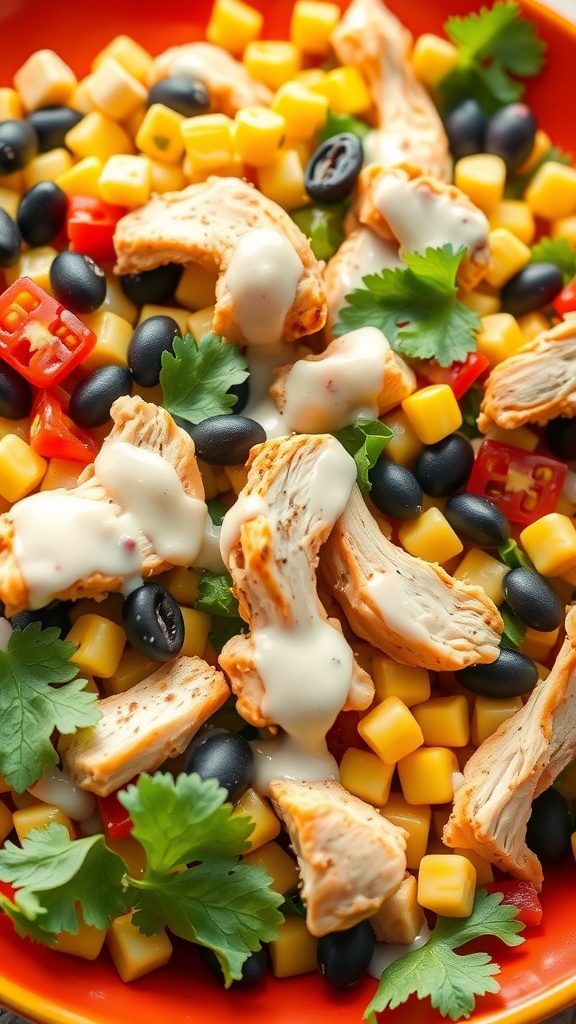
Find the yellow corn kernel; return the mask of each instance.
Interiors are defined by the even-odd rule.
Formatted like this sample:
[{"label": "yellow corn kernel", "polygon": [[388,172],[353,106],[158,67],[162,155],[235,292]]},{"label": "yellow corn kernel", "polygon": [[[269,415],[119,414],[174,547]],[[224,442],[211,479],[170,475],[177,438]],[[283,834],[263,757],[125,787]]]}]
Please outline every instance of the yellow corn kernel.
[{"label": "yellow corn kernel", "polygon": [[499,156],[491,154],[476,154],[462,158],[456,162],[454,169],[454,182],[488,217],[497,208],[503,197],[506,174],[506,166],[504,162]]},{"label": "yellow corn kernel", "polygon": [[66,105],[78,111],[84,115],[94,111],[96,109],[90,94],[90,74],[79,81],[67,100]]},{"label": "yellow corn kernel", "polygon": [[278,843],[271,841],[247,854],[242,858],[245,863],[264,868],[272,880],[271,887],[274,891],[284,894],[295,891],[299,884],[299,874],[296,862]]},{"label": "yellow corn kernel", "polygon": [[254,41],[260,35],[263,24],[263,17],[261,13],[241,0],[215,0],[210,19],[206,31],[206,38],[215,45],[221,47],[239,58],[248,44]]},{"label": "yellow corn kernel", "polygon": [[23,171],[25,184],[28,190],[41,181],[56,181],[60,175],[64,173],[72,167],[72,157],[66,148],[55,148],[33,158],[26,166]]},{"label": "yellow corn kernel", "polygon": [[280,831],[280,822],[267,801],[256,793],[253,789],[249,788],[235,804],[231,817],[248,814],[256,826],[248,838],[249,852],[258,849],[277,837]]},{"label": "yellow corn kernel", "polygon": [[402,401],[402,408],[408,418],[415,433],[423,444],[429,445],[441,440],[449,434],[457,430],[462,425],[462,415],[452,389],[446,383],[423,388]]},{"label": "yellow corn kernel", "polygon": [[285,978],[317,971],[317,940],[307,931],[305,919],[295,916],[289,916],[278,928],[278,937],[271,941],[268,946],[272,967],[272,972],[276,978]]},{"label": "yellow corn kernel", "polygon": [[172,945],[165,930],[151,936],[144,935],[131,921],[132,914],[130,913],[113,921],[108,930],[106,938],[106,945],[119,975],[124,982],[133,981],[165,965],[169,960],[172,953]]},{"label": "yellow corn kernel", "polygon": [[476,873],[476,885],[479,886],[490,884],[494,881],[494,874],[492,864],[488,861],[472,850],[461,848],[455,848],[453,852],[457,855],[465,857],[471,862],[475,869]]},{"label": "yellow corn kernel", "polygon": [[[213,500],[218,494],[218,488],[216,484],[216,477],[213,467],[207,463],[202,462],[202,460],[197,460],[199,469],[201,474],[204,487],[204,500]],[[225,489],[229,489],[229,483],[226,477],[226,484]]]},{"label": "yellow corn kernel", "polygon": [[4,777],[0,775],[0,794],[11,793],[11,787],[6,781]]},{"label": "yellow corn kernel", "polygon": [[69,612],[70,623],[74,624],[82,615],[91,614],[96,614],[115,623],[122,626],[123,599],[120,593],[111,593],[103,600],[98,602],[89,598],[84,598],[73,602]]},{"label": "yellow corn kernel", "polygon": [[358,115],[366,112],[372,106],[372,96],[364,78],[356,66],[351,65],[336,68],[328,72],[323,83],[331,110],[338,114],[349,114]]},{"label": "yellow corn kernel", "polygon": [[576,568],[576,530],[573,523],[568,517],[555,513],[550,513],[526,527],[520,534],[520,543],[538,571],[545,576],[560,576]]},{"label": "yellow corn kernel", "polygon": [[238,495],[242,489],[246,486],[248,473],[244,466],[239,466],[235,467],[225,467],[225,472],[231,487],[235,494]]},{"label": "yellow corn kernel", "polygon": [[0,121],[4,120],[13,119],[19,120],[23,118],[24,114],[24,110],[21,98],[16,90],[8,87],[0,87]]},{"label": "yellow corn kernel", "polygon": [[89,156],[80,160],[69,168],[60,173],[55,180],[57,185],[69,196],[82,195],[96,198],[100,197],[98,182],[104,166],[103,161],[96,157]]},{"label": "yellow corn kernel", "polygon": [[161,315],[171,317],[176,323],[182,335],[186,333],[188,329],[189,314],[187,310],[178,309],[178,308],[152,304],[144,304],[141,308],[137,323],[140,324],[149,318]]},{"label": "yellow corn kernel", "polygon": [[482,326],[477,336],[478,351],[485,355],[492,367],[513,355],[525,344],[526,340],[515,318],[507,313],[496,313],[482,317]]},{"label": "yellow corn kernel", "polygon": [[549,328],[548,322],[544,316],[537,312],[532,312],[517,318],[518,324],[523,334],[525,343],[531,341],[541,333]]},{"label": "yellow corn kernel", "polygon": [[274,162],[269,165],[258,170],[258,186],[265,196],[289,211],[306,204],[310,201],[304,186],[304,169],[299,155],[295,149],[289,150],[280,150]]},{"label": "yellow corn kernel", "polygon": [[552,146],[552,142],[549,136],[543,130],[538,129],[536,133],[533,147],[527,159],[517,168],[515,173],[522,175],[527,174],[539,164],[544,156],[549,152]]},{"label": "yellow corn kernel", "polygon": [[573,248],[576,248],[576,214],[571,216],[560,218],[556,220],[552,223],[550,233],[552,238],[565,238]]},{"label": "yellow corn kernel", "polygon": [[489,598],[498,606],[502,604],[504,600],[502,582],[509,568],[479,548],[471,548],[466,554],[456,569],[452,574],[454,578],[458,579],[468,584],[481,587]]},{"label": "yellow corn kernel", "polygon": [[399,793],[391,793],[388,800],[384,806],[380,808],[380,813],[392,823],[406,830],[408,834],[406,849],[407,868],[417,871],[422,857],[426,854],[431,822],[431,807],[425,804],[419,806],[408,804],[404,797]]},{"label": "yellow corn kernel", "polygon": [[87,373],[102,366],[110,364],[123,366],[127,366],[127,350],[133,331],[132,324],[123,318],[108,310],[100,310],[94,313],[82,316],[83,321],[96,335],[97,341],[93,349],[82,363],[82,370]]},{"label": "yellow corn kernel", "polygon": [[0,494],[12,503],[22,498],[35,489],[42,479],[47,468],[47,461],[40,456],[21,438],[15,434],[6,434],[0,441]]},{"label": "yellow corn kernel", "polygon": [[130,647],[123,652],[115,670],[110,676],[102,680],[102,687],[106,696],[114,695],[125,692],[157,670],[158,664],[134,649]]},{"label": "yellow corn kernel", "polygon": [[358,731],[361,737],[376,754],[387,764],[392,765],[418,748],[423,742],[422,732],[412,713],[399,698],[392,696],[383,701],[365,715],[358,724]]},{"label": "yellow corn kernel", "polygon": [[527,245],[532,243],[535,233],[535,223],[532,211],[527,203],[519,200],[502,200],[493,212],[490,218],[490,225],[491,229],[505,228]]},{"label": "yellow corn kernel", "polygon": [[475,289],[470,292],[459,294],[458,298],[460,302],[468,308],[473,310],[481,317],[499,312],[501,305],[498,295],[494,294],[489,294]]},{"label": "yellow corn kernel", "polygon": [[106,836],[105,842],[106,846],[123,858],[127,865],[130,876],[134,878],[139,878],[143,876],[145,872],[147,863],[145,850],[141,844],[132,836],[130,835],[122,839],[112,840]]},{"label": "yellow corn kernel", "polygon": [[493,287],[500,288],[505,284],[523,267],[530,262],[531,252],[530,248],[515,235],[505,228],[497,228],[489,233],[491,256],[491,261],[484,280]]},{"label": "yellow corn kernel", "polygon": [[150,158],[151,174],[151,191],[156,192],[160,194],[171,191],[179,191],[185,187],[187,181],[181,164],[170,164],[163,161]]},{"label": "yellow corn kernel", "polygon": [[547,220],[554,220],[570,216],[576,212],[576,168],[552,161],[543,164],[535,173],[525,193],[524,198],[529,205],[535,215]]},{"label": "yellow corn kernel", "polygon": [[99,111],[93,111],[87,115],[70,130],[65,137],[65,145],[78,158],[95,157],[104,163],[112,156],[118,154],[130,154],[134,152],[133,143],[126,131],[116,121]]},{"label": "yellow corn kernel", "polygon": [[243,57],[243,61],[251,77],[262,82],[274,91],[287,81],[293,78],[300,67],[300,55],[296,47],[288,41],[252,41],[247,45]]},{"label": "yellow corn kernel", "polygon": [[394,765],[383,762],[375,753],[351,747],[345,751],[340,764],[340,781],[343,787],[356,796],[368,803],[378,806],[385,804],[389,796],[392,779],[394,772]]},{"label": "yellow corn kernel", "polygon": [[576,505],[571,502],[561,493],[555,505],[554,511],[572,518],[576,513]]},{"label": "yellow corn kernel", "polygon": [[3,843],[12,830],[13,828],[13,816],[7,805],[0,799],[0,843]]},{"label": "yellow corn kernel", "polygon": [[430,33],[425,33],[417,38],[411,56],[412,69],[417,79],[431,91],[435,89],[440,79],[454,69],[458,61],[458,49],[446,39]]},{"label": "yellow corn kernel", "polygon": [[96,108],[109,117],[117,121],[126,120],[142,104],[146,101],[147,92],[141,82],[133,75],[116,59],[112,57],[106,57],[99,64],[95,71],[90,75],[87,90]]},{"label": "yellow corn kernel", "polygon": [[17,809],[21,809],[28,808],[40,805],[42,802],[40,801],[30,793],[26,791],[22,793],[18,793],[12,790],[10,796],[11,794],[12,801]]},{"label": "yellow corn kernel", "polygon": [[103,678],[111,677],[118,667],[126,641],[126,636],[122,628],[110,620],[95,614],[86,614],[77,619],[67,635],[67,641],[78,646],[77,651],[70,657],[71,661],[79,666],[80,672],[85,672]]},{"label": "yellow corn kernel", "polygon": [[403,665],[386,655],[378,654],[372,658],[370,671],[375,687],[376,695],[379,701],[383,701],[392,696],[397,696],[408,708],[430,698],[430,675],[426,669]]},{"label": "yellow corn kernel", "polygon": [[468,917],[472,911],[476,882],[476,869],[469,858],[458,855],[440,855],[427,855],[421,860],[418,878],[418,902],[422,907],[444,916],[460,918]]},{"label": "yellow corn kernel", "polygon": [[125,206],[132,209],[144,205],[149,199],[151,188],[151,172],[150,163],[147,157],[122,154],[117,154],[108,158],[104,166],[98,182],[101,198],[108,203]]},{"label": "yellow corn kernel", "polygon": [[292,139],[310,139],[320,131],[326,123],[328,107],[328,99],[297,82],[292,81],[284,84],[277,92],[272,103],[272,109],[284,118],[286,135]]},{"label": "yellow corn kernel", "polygon": [[4,417],[0,417],[0,438],[13,433],[25,441],[29,441],[30,423],[29,418],[24,418],[17,420],[11,420]]},{"label": "yellow corn kernel", "polygon": [[[218,274],[214,271],[203,267],[197,264],[190,264],[185,268],[175,292],[175,299],[187,310],[198,311],[214,304],[215,298],[215,288]],[[188,323],[185,328],[188,329]]]},{"label": "yellow corn kernel", "polygon": [[41,49],[33,53],[18,70],[14,76],[14,85],[19,94],[25,108],[29,111],[45,106],[65,104],[76,85],[77,80],[72,70],[52,49]]},{"label": "yellow corn kernel", "polygon": [[523,706],[521,697],[505,698],[494,698],[479,696],[475,699],[471,722],[471,739],[475,746],[479,746],[486,739],[496,731],[502,723],[514,715]]},{"label": "yellow corn kernel", "polygon": [[255,167],[262,167],[273,162],[277,155],[285,131],[284,118],[279,113],[264,107],[250,106],[242,109],[236,114],[235,125],[234,145],[238,154],[243,161]]},{"label": "yellow corn kernel", "polygon": [[540,441],[539,436],[527,427],[521,427],[508,430],[493,425],[489,430],[485,436],[490,439],[516,447],[521,448],[526,451],[534,452]]},{"label": "yellow corn kernel", "polygon": [[413,714],[421,728],[425,745],[432,746],[448,745],[452,747],[463,747],[468,744],[470,735],[470,727],[467,701],[465,695],[453,695],[444,697],[434,697],[414,707]]},{"label": "yellow corn kernel", "polygon": [[99,308],[100,312],[110,312],[125,320],[131,325],[135,324],[138,316],[138,306],[129,299],[122,290],[119,279],[110,271],[106,271],[106,296],[103,302]]},{"label": "yellow corn kernel", "polygon": [[17,216],[18,208],[20,200],[20,193],[13,189],[0,187],[0,209],[4,210],[10,216],[15,220]]},{"label": "yellow corn kernel", "polygon": [[185,119],[181,122],[180,129],[184,145],[192,173],[207,174],[220,168],[225,168],[231,163],[234,153],[234,122],[224,114],[207,114]]},{"label": "yellow corn kernel", "polygon": [[20,842],[34,829],[42,829],[53,822],[63,825],[68,831],[71,839],[75,839],[75,832],[74,827],[68,815],[58,806],[42,802],[38,802],[31,805],[22,807],[13,812],[13,826]]},{"label": "yellow corn kernel", "polygon": [[147,110],[146,105],[142,103],[126,118],[122,122],[123,126],[127,133],[134,142],[146,115]]},{"label": "yellow corn kernel", "polygon": [[341,16],[341,11],[337,4],[312,0],[298,0],[294,5],[290,26],[290,38],[293,44],[301,51],[321,57],[326,57],[330,53],[331,36]]},{"label": "yellow corn kernel", "polygon": [[78,933],[62,932],[57,935],[55,943],[51,948],[56,951],[75,956],[90,961],[96,960],[102,950],[106,937],[106,929],[100,929],[86,924],[80,914]]},{"label": "yellow corn kernel", "polygon": [[23,252],[19,260],[13,267],[5,268],[4,273],[8,286],[21,277],[28,277],[50,294],[52,293],[49,277],[50,266],[57,253],[56,249],[50,246],[41,246]]},{"label": "yellow corn kernel", "polygon": [[187,331],[190,332],[198,343],[204,335],[212,330],[214,314],[214,304],[193,313],[188,317],[187,324]]},{"label": "yellow corn kernel", "polygon": [[145,114],[135,138],[136,146],[149,157],[169,163],[174,163],[182,158],[184,151],[184,143],[181,132],[180,127],[185,118],[176,111],[160,103],[155,103],[150,106]]},{"label": "yellow corn kernel", "polygon": [[199,581],[203,571],[193,568],[176,566],[161,575],[158,580],[165,588],[169,590],[173,597],[182,605],[191,607],[197,599],[199,595]]},{"label": "yellow corn kernel", "polygon": [[183,606],[182,605],[181,610],[184,621],[184,627],[185,631],[184,642],[180,653],[183,656],[195,656],[202,657],[205,649],[211,624],[211,616],[207,613]]},{"label": "yellow corn kernel", "polygon": [[24,178],[22,170],[18,170],[10,173],[11,174],[0,175],[0,187],[12,189],[19,192],[19,194],[23,194],[25,190]]},{"label": "yellow corn kernel", "polygon": [[42,481],[40,488],[41,491],[50,490],[60,488],[71,489],[76,485],[80,473],[84,467],[78,462],[69,460],[53,458],[49,460],[47,469]]},{"label": "yellow corn kernel", "polygon": [[118,35],[101,51],[97,54],[92,63],[92,70],[96,71],[106,59],[112,58],[122,65],[130,74],[140,81],[146,83],[149,73],[152,69],[153,63],[153,58],[140,44],[127,35]]},{"label": "yellow corn kernel", "polygon": [[422,747],[399,760],[398,769],[403,795],[409,804],[444,804],[452,801],[454,793],[454,785],[453,776],[459,772],[459,764],[454,751],[444,747]]},{"label": "yellow corn kernel", "polygon": [[559,634],[559,628],[551,631],[539,631],[528,627],[525,634],[523,642],[521,646],[521,651],[533,660],[542,662],[546,661],[556,644]]},{"label": "yellow corn kernel", "polygon": [[393,434],[385,449],[385,456],[395,463],[409,468],[413,466],[421,453],[423,445],[406,413],[399,407],[382,418],[383,422],[392,430]]},{"label": "yellow corn kernel", "polygon": [[410,554],[428,561],[442,563],[459,554],[463,549],[463,544],[442,513],[438,508],[433,506],[417,518],[402,524],[397,533],[401,544]]}]

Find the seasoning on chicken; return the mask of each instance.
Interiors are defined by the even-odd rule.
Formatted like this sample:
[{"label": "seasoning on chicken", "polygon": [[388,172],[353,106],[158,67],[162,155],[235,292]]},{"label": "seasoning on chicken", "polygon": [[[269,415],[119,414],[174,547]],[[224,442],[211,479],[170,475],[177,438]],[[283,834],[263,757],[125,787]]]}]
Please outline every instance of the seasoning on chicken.
[{"label": "seasoning on chicken", "polygon": [[308,783],[291,779],[276,779],[269,785],[275,809],[284,822],[297,857],[302,881],[302,897],[307,909],[306,924],[312,935],[319,937],[334,931],[345,930],[376,913],[384,902],[396,891],[403,881],[406,867],[405,849],[407,833],[401,828],[391,823],[374,808],[346,791],[340,784],[332,781]]},{"label": "seasoning on chicken", "polygon": [[229,341],[258,343],[297,339],[322,329],[326,318],[325,292],[319,265],[306,238],[286,212],[247,182],[234,178],[209,177],[207,181],[189,186],[180,191],[156,195],[144,206],[129,213],[118,222],[114,239],[118,259],[114,270],[119,274],[138,273],[171,262],[184,264],[197,263],[218,273],[213,329]]},{"label": "seasoning on chicken", "polygon": [[563,769],[576,755],[576,608],[571,608],[566,617],[566,638],[548,677],[533,690],[523,708],[501,725],[496,732],[483,742],[465,765],[463,782],[455,796],[453,811],[444,830],[443,841],[449,846],[470,849],[517,878],[532,882],[539,891],[542,885],[543,873],[538,857],[526,846],[525,837],[533,800],[548,788]]},{"label": "seasoning on chicken", "polygon": [[572,417],[576,414],[576,316],[572,315],[553,327],[540,334],[516,353],[493,368],[486,383],[478,423],[479,429],[485,433],[493,423],[505,429],[513,429],[532,422],[543,424],[559,416]]},{"label": "seasoning on chicken", "polygon": [[383,942],[410,945],[416,938],[427,922],[422,908],[417,901],[417,882],[414,876],[407,872],[399,887],[382,905],[370,921],[378,941]]},{"label": "seasoning on chicken", "polygon": [[70,736],[60,736],[58,747],[63,765],[80,787],[101,796],[108,795],[142,772],[153,772],[167,759],[181,754],[202,724],[221,707],[230,694],[222,674],[198,657],[180,657],[159,669],[124,693],[107,697],[96,703],[103,716],[95,726],[80,730]]},{"label": "seasoning on chicken", "polygon": [[221,112],[232,118],[242,108],[252,106],[269,106],[273,96],[267,86],[252,79],[243,63],[236,60],[224,49],[206,42],[195,42],[172,47],[156,57],[148,83],[149,86],[168,76],[182,75],[200,80],[206,87],[210,95],[212,111]]},{"label": "seasoning on chicken", "polygon": [[332,36],[332,45],[341,64],[359,66],[370,88],[375,109],[376,131],[366,139],[370,161],[391,165],[408,163],[443,181],[451,180],[451,164],[447,140],[441,120],[432,100],[412,72],[410,61],[412,36],[380,0],[353,0]]},{"label": "seasoning on chicken", "polygon": [[383,536],[356,486],[346,507],[334,528],[322,552],[321,569],[355,633],[401,663],[438,671],[452,671],[472,664],[492,662],[497,658],[503,623],[496,607],[480,587],[469,585],[453,578],[438,565],[412,556]]}]

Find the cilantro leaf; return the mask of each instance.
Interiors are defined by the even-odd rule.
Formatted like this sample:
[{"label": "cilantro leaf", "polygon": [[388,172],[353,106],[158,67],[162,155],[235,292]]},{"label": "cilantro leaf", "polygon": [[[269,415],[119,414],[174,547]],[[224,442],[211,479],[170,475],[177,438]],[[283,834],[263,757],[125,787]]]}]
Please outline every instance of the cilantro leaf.
[{"label": "cilantro leaf", "polygon": [[507,647],[518,648],[523,643],[526,632],[526,626],[517,616],[508,605],[504,603],[499,609],[502,618],[504,623],[504,629],[501,638],[501,645]]},{"label": "cilantro leaf", "polygon": [[532,571],[536,571],[534,565],[528,557],[518,546],[514,540],[510,539],[498,547],[498,555],[502,562],[503,562],[511,568],[523,567]]},{"label": "cilantro leaf", "polygon": [[556,238],[542,237],[531,249],[531,262],[548,262],[556,265],[563,272],[564,284],[568,284],[576,275],[576,248],[572,247],[566,238]]},{"label": "cilantro leaf", "polygon": [[363,326],[375,326],[385,334],[392,348],[401,355],[424,359],[435,358],[440,366],[449,366],[455,361],[464,361],[469,352],[476,349],[475,331],[481,326],[479,316],[457,300],[456,273],[467,249],[461,247],[455,254],[450,244],[439,248],[427,248],[425,254],[407,253],[402,256],[407,268],[385,269],[380,273],[367,275],[363,279],[364,287],[356,289],[345,297],[348,305],[343,307],[333,333],[338,336]]},{"label": "cilantro leaf", "polygon": [[162,365],[160,380],[164,395],[164,406],[171,415],[182,417],[195,425],[208,417],[228,413],[237,402],[237,396],[229,393],[229,387],[242,383],[248,376],[247,363],[237,345],[228,343],[213,333],[205,334],[197,345],[192,334],[188,333],[182,338],[174,337],[173,352],[166,351],[162,355]]},{"label": "cilantro leaf", "polygon": [[0,911],[3,911],[12,921],[17,934],[23,938],[28,938],[33,941],[48,945],[53,945],[55,941],[55,936],[50,932],[45,931],[35,919],[30,920],[22,910],[14,903],[0,893]]},{"label": "cilantro leaf", "polygon": [[228,573],[218,574],[205,570],[199,582],[199,595],[194,604],[194,608],[212,614],[213,619],[209,634],[209,639],[216,651],[220,652],[225,643],[234,636],[247,632],[248,627],[245,621],[239,616],[238,603],[232,591],[232,578]]},{"label": "cilantro leaf", "polygon": [[334,432],[335,436],[345,449],[355,460],[357,468],[357,483],[363,493],[366,497],[371,489],[371,483],[369,479],[369,471],[376,463],[381,453],[393,436],[393,430],[377,419],[372,420],[360,418],[355,423]]},{"label": "cilantro leaf", "polygon": [[209,515],[213,524],[217,526],[221,526],[225,515],[228,510],[225,506],[215,499],[208,499],[206,503]]},{"label": "cilantro leaf", "polygon": [[327,119],[323,128],[319,133],[317,139],[318,145],[338,134],[345,133],[350,133],[355,135],[362,141],[371,130],[371,126],[364,121],[350,114],[339,114],[335,113],[329,109],[327,113]]},{"label": "cilantro leaf", "polygon": [[13,630],[5,650],[0,650],[0,716],[2,720],[3,742],[0,751],[0,773],[17,792],[22,792],[59,760],[50,738],[55,728],[64,734],[74,733],[76,729],[93,725],[100,719],[100,713],[95,706],[96,696],[85,691],[85,680],[77,677],[78,667],[69,660],[75,649],[74,645],[59,639],[60,631],[54,627],[42,630],[40,622],[32,622],[23,631]]},{"label": "cilantro leaf", "polygon": [[525,941],[518,934],[525,926],[516,920],[517,908],[501,903],[502,893],[488,894],[485,889],[477,889],[472,912],[467,919],[439,917],[427,943],[403,956],[386,968],[382,975],[376,994],[365,1011],[364,1018],[375,1023],[375,1014],[388,1007],[392,1009],[404,1003],[413,992],[421,999],[430,998],[432,1006],[455,1021],[463,1017],[469,1017],[475,1006],[475,996],[498,991],[500,986],[493,976],[501,971],[487,953],[455,954],[455,949],[474,939],[484,936],[495,936],[509,946],[515,946]]}]

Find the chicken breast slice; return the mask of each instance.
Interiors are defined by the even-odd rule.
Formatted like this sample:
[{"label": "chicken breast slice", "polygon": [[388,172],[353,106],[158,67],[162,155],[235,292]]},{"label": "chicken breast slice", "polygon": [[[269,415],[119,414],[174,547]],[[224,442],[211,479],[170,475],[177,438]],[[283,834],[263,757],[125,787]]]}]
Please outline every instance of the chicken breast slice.
[{"label": "chicken breast slice", "polygon": [[310,783],[280,779],[270,783],[271,798],[276,811],[286,825],[297,858],[302,881],[302,897],[307,909],[306,924],[312,935],[319,937],[332,932],[347,929],[376,913],[381,906],[402,884],[406,867],[405,853],[407,833],[401,828],[389,822],[376,809],[349,793],[334,781]]},{"label": "chicken breast slice", "polygon": [[523,708],[499,727],[497,731],[481,744],[464,767],[464,781],[455,796],[453,810],[443,834],[443,841],[449,846],[470,849],[517,878],[531,881],[539,891],[544,880],[539,858],[526,846],[525,837],[533,800],[551,785],[559,773],[576,755],[576,608],[571,608],[566,618],[566,638],[548,677],[533,690]]},{"label": "chicken breast slice", "polygon": [[166,760],[182,753],[202,724],[221,707],[230,694],[222,673],[197,657],[180,657],[159,669],[124,693],[107,697],[96,703],[103,716],[95,726],[80,730],[70,736],[60,736],[58,747],[63,765],[81,788],[102,796],[107,796],[142,772],[153,772]]},{"label": "chicken breast slice", "polygon": [[321,557],[322,572],[355,633],[401,663],[438,671],[452,671],[472,664],[492,662],[497,658],[503,623],[497,608],[481,588],[464,583],[451,577],[439,565],[422,560],[409,554],[382,535],[359,490],[356,486],[348,503],[327,541]]},{"label": "chicken breast slice", "polygon": [[439,115],[430,96],[415,78],[409,63],[413,37],[380,0],[353,0],[332,36],[332,45],[341,64],[358,66],[369,85],[375,110],[376,131],[365,139],[368,161],[389,165],[408,163],[442,181],[451,180],[451,163],[446,135]]},{"label": "chicken breast slice", "polygon": [[576,413],[576,316],[572,315],[553,327],[543,332],[513,355],[493,368],[486,383],[478,423],[479,430],[486,433],[493,423],[505,429],[513,429],[528,423],[544,424],[558,416],[573,417]]},{"label": "chicken breast slice", "polygon": [[243,63],[234,59],[228,52],[219,47],[206,42],[195,42],[169,48],[154,60],[148,86],[168,76],[180,75],[200,80],[206,87],[211,97],[211,112],[221,112],[232,118],[242,108],[252,106],[269,106],[273,96],[267,86],[252,79]]},{"label": "chicken breast slice", "polygon": [[346,304],[346,297],[354,290],[363,287],[363,279],[367,274],[379,273],[384,269],[394,269],[405,266],[400,257],[398,242],[383,240],[375,232],[364,226],[360,225],[353,228],[335,254],[330,259],[323,270],[327,304],[327,330],[331,330],[338,320],[340,311]]},{"label": "chicken breast slice", "polygon": [[[322,329],[326,318],[326,302],[321,270],[307,239],[285,211],[247,182],[234,178],[211,177],[204,182],[188,186],[181,191],[154,195],[148,203],[120,219],[113,238],[118,260],[114,271],[119,274],[138,273],[171,262],[183,264],[197,263],[218,273],[213,329],[229,341],[240,342],[252,341],[249,320],[256,320],[256,327],[267,336],[259,341],[294,340]],[[274,316],[280,319],[278,326],[273,322]],[[245,278],[238,287],[241,272]],[[259,252],[267,246],[266,254]]]}]

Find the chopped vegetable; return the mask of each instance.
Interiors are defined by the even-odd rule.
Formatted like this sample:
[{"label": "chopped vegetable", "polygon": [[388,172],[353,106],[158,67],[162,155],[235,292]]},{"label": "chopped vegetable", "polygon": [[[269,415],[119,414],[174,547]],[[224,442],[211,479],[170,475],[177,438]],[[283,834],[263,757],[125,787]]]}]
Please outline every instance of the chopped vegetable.
[{"label": "chopped vegetable", "polygon": [[346,210],[344,204],[334,205],[329,208],[317,205],[311,205],[292,211],[290,215],[292,219],[309,240],[313,253],[318,260],[329,260],[339,248],[344,238],[343,225],[343,220]]},{"label": "chopped vegetable", "polygon": [[340,442],[346,450],[355,460],[357,468],[357,482],[363,494],[367,496],[371,488],[369,477],[369,472],[374,466],[382,451],[393,436],[392,430],[380,421],[359,418],[354,424],[336,431],[334,435]]},{"label": "chopped vegetable", "polygon": [[318,135],[317,142],[319,144],[336,135],[343,133],[350,133],[354,134],[362,141],[371,130],[370,125],[355,116],[348,114],[337,114],[328,109],[327,120],[325,125]]},{"label": "chopped vegetable", "polygon": [[248,376],[247,364],[237,345],[232,344],[212,333],[205,334],[197,344],[192,334],[188,333],[182,338],[175,336],[172,352],[162,353],[162,366],[160,381],[164,394],[164,406],[171,415],[179,416],[195,424],[209,417],[229,412],[237,402],[237,396],[229,393],[230,387],[242,383]]},{"label": "chopped vegetable", "polygon": [[513,522],[529,524],[554,511],[562,490],[567,472],[566,465],[556,459],[487,438],[480,446],[467,485],[467,490],[491,501]]},{"label": "chopped vegetable", "polygon": [[501,638],[501,644],[508,647],[517,648],[523,643],[526,632],[526,626],[505,603],[499,610],[504,623],[504,629]]},{"label": "chopped vegetable", "polygon": [[499,559],[511,568],[523,567],[532,571],[536,571],[531,561],[519,547],[514,540],[510,539],[498,548]]},{"label": "chopped vegetable", "polygon": [[555,264],[562,272],[565,286],[570,283],[576,274],[576,251],[565,238],[555,238],[543,237],[531,248],[531,262],[547,262]]},{"label": "chopped vegetable", "polygon": [[238,610],[238,603],[232,591],[232,579],[228,573],[218,574],[205,570],[199,582],[199,596],[196,601],[194,607],[199,610],[211,614],[213,618],[212,624],[209,634],[209,639],[216,651],[220,652],[225,643],[232,637],[248,631],[247,623],[240,617]]},{"label": "chopped vegetable", "polygon": [[512,880],[504,880],[487,884],[486,889],[488,893],[502,893],[502,905],[509,905],[517,908],[517,920],[521,922],[528,927],[540,925],[542,918],[542,907],[536,889],[531,882],[516,879]]}]

